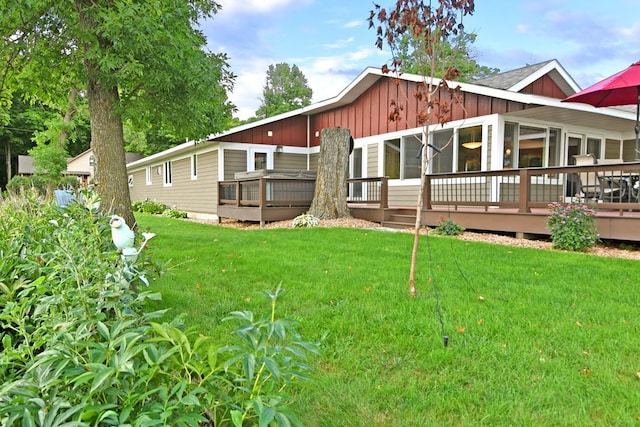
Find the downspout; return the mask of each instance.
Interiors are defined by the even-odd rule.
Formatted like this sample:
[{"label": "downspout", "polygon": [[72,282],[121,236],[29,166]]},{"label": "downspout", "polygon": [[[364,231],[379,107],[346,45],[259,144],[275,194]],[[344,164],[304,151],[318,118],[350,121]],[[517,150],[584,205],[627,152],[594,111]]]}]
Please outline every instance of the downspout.
[{"label": "downspout", "polygon": [[310,117],[311,116],[307,115],[307,170],[310,170]]}]

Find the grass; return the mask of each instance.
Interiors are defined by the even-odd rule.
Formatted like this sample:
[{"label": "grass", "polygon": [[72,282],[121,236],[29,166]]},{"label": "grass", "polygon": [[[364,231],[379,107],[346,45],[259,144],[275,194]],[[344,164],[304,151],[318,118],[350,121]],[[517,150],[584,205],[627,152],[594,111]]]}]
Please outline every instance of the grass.
[{"label": "grass", "polygon": [[[418,297],[410,297],[407,289],[411,234],[359,229],[238,230],[146,215],[137,216],[141,231],[148,228],[158,235],[148,245],[156,259],[171,260],[176,267],[151,285],[163,293],[164,301],[154,308],[171,307],[173,315],[185,313],[187,323],[216,338],[223,345],[230,341],[230,326],[220,321],[232,310],[250,310],[265,317],[269,305],[260,293],[282,282],[287,292],[279,303],[279,314],[299,320],[304,339],[317,342],[326,333],[321,356],[313,361],[313,381],[296,387],[297,411],[304,426],[546,425],[638,425],[640,421],[640,298],[637,287],[640,268],[637,261],[462,241],[445,237],[425,237],[421,244],[417,281]],[[449,347],[443,346],[443,335],[449,336]]]}]

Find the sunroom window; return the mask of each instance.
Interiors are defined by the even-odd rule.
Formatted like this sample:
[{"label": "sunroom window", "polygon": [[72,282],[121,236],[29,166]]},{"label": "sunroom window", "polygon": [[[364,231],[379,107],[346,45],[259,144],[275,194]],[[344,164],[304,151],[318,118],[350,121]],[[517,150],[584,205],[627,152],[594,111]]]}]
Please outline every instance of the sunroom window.
[{"label": "sunroom window", "polygon": [[422,143],[422,134],[411,135],[384,141],[384,175],[392,179],[408,179],[420,177],[421,165],[420,151]]},{"label": "sunroom window", "polygon": [[457,171],[477,171],[481,170],[482,146],[482,125],[465,128],[461,128],[458,133],[458,166]]}]

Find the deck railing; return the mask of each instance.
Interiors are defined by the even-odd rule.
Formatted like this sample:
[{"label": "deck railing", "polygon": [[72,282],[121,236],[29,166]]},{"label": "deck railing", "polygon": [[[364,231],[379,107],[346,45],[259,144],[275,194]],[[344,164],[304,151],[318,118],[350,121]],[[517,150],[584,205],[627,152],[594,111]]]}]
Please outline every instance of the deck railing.
[{"label": "deck railing", "polygon": [[568,202],[580,198],[588,202],[597,203],[599,208],[615,210],[640,209],[638,197],[640,190],[640,162],[633,163],[517,169],[493,171],[433,174],[427,176],[424,204],[426,210],[441,205],[458,208],[463,206],[517,208],[518,212],[531,212],[532,208],[545,208],[552,202]]},{"label": "deck railing", "polygon": [[227,181],[220,181],[218,185],[219,205],[229,205],[251,207],[299,207],[310,206],[313,199],[315,187],[315,179],[301,178],[291,179],[283,178],[261,177],[254,179]]},{"label": "deck railing", "polygon": [[384,177],[377,177],[375,178],[358,178],[348,179],[347,203],[355,204],[376,205],[382,208],[386,208],[388,203],[388,178]]}]

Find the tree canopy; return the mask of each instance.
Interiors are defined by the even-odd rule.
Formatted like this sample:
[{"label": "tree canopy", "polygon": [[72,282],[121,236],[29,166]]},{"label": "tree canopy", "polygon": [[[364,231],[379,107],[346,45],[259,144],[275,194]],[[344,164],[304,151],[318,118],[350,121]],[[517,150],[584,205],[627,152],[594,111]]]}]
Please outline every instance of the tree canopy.
[{"label": "tree canopy", "polygon": [[312,90],[309,86],[306,78],[300,69],[295,64],[291,66],[286,63],[280,63],[268,66],[266,84],[263,89],[262,102],[256,113],[257,118],[265,118],[286,112],[309,105],[313,94]]},{"label": "tree canopy", "polygon": [[176,140],[197,139],[227,128],[234,107],[226,98],[234,80],[225,55],[207,52],[205,36],[197,28],[200,20],[213,17],[221,7],[213,0],[77,0],[60,2],[48,0],[15,0],[7,4],[0,18],[3,44],[0,54],[5,60],[0,89],[3,113],[8,95],[17,88],[22,88],[29,97],[60,108],[67,104],[69,91],[75,90],[88,99],[92,145],[96,158],[96,173],[97,187],[107,208],[116,211],[130,223],[134,220],[130,204],[124,154],[124,121],[138,131],[161,130],[166,134],[175,135]]},{"label": "tree canopy", "polygon": [[[436,69],[432,77],[443,78],[449,67],[455,68],[458,72],[457,81],[468,82],[499,73],[499,69],[481,65],[477,62],[475,52],[471,45],[477,40],[477,34],[462,31],[442,41],[442,45],[438,50],[438,54],[442,56],[441,60],[436,61]],[[432,71],[428,68],[432,62],[429,57],[429,51],[420,48],[421,40],[413,39],[405,33],[401,36],[394,40],[394,50],[401,61],[400,68],[402,72],[427,75]]]}]

